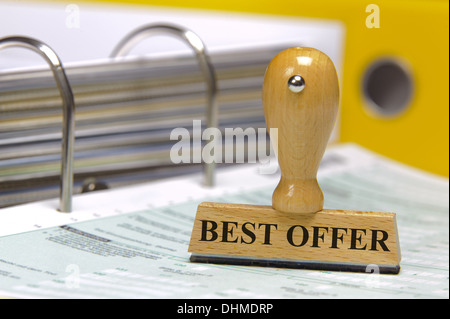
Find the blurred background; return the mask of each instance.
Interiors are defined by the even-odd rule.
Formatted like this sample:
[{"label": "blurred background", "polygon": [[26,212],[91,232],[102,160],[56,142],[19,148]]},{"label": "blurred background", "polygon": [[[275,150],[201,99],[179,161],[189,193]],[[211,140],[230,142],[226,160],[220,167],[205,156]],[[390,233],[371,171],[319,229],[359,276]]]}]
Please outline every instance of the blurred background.
[{"label": "blurred background", "polygon": [[[310,46],[324,51],[335,63],[340,80],[341,104],[339,118],[330,143],[356,143],[370,150],[415,168],[448,178],[449,158],[449,1],[408,1],[404,0],[378,1],[343,0],[295,1],[217,1],[142,0],[138,1],[0,1],[0,38],[18,35],[36,38],[50,46],[60,56],[74,93],[76,108],[75,173],[75,193],[114,187],[201,171],[201,164],[174,165],[170,160],[169,153],[174,141],[169,140],[171,130],[178,126],[192,130],[192,119],[202,119],[205,123],[206,86],[194,56],[185,43],[167,36],[155,36],[138,43],[126,59],[114,59],[109,57],[117,43],[136,28],[155,23],[171,23],[192,30],[204,41],[217,76],[220,127],[263,128],[265,124],[261,101],[261,86],[266,66],[277,53],[291,46]],[[48,66],[35,52],[21,48],[0,49],[0,207],[57,196],[59,183],[61,124],[61,100]]]}]

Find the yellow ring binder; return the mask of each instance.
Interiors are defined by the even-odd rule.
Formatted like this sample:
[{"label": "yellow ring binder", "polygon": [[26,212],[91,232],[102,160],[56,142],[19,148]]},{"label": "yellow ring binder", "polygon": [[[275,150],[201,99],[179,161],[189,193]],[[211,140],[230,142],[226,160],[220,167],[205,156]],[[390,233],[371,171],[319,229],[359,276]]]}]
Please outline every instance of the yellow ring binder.
[{"label": "yellow ring binder", "polygon": [[[331,0],[311,1],[307,0],[255,1],[242,1],[238,0],[218,1],[194,0],[190,1],[172,0],[135,0],[131,1],[115,0],[102,0],[101,3],[111,3],[168,7],[209,12],[227,12],[231,14],[242,14],[285,17],[289,20],[297,18],[314,19],[318,21],[340,21],[345,29],[345,37],[343,65],[343,78],[340,121],[339,128],[339,142],[349,142],[356,143],[375,152],[414,167],[447,177],[449,177],[449,0],[425,1],[379,0],[375,2],[350,0],[336,1]],[[366,97],[360,89],[369,66],[386,56],[408,63],[414,90],[409,103],[397,117],[381,117],[374,112],[368,112]],[[421,39],[427,49],[418,49],[417,39]]]},{"label": "yellow ring binder", "polygon": [[36,52],[46,60],[52,72],[63,102],[63,127],[61,169],[60,194],[60,206],[59,210],[62,212],[71,212],[72,208],[73,171],[74,134],[75,124],[74,112],[75,108],[73,93],[62,64],[55,52],[48,46],[42,42],[33,38],[17,36],[0,38],[0,50],[9,47],[23,47]]},{"label": "yellow ring binder", "polygon": [[[202,40],[193,32],[187,29],[178,26],[166,24],[151,24],[139,28],[133,31],[123,38],[114,49],[110,56],[111,58],[125,56],[137,42],[151,35],[164,33],[175,36],[185,41],[194,51],[208,88],[207,93],[208,104],[207,111],[207,119],[208,127],[213,128],[218,127],[218,111],[216,78],[214,68],[206,51],[206,48]],[[215,161],[208,161],[204,163],[205,181],[206,186],[214,186]]]}]

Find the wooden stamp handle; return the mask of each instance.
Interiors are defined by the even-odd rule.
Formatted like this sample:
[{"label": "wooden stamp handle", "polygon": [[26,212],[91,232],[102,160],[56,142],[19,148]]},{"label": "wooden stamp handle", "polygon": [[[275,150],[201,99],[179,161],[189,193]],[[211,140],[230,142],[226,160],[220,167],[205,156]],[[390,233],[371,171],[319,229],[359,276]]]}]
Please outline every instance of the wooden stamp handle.
[{"label": "wooden stamp handle", "polygon": [[[271,133],[271,141],[278,155],[278,160],[281,171],[281,179],[273,194],[272,203],[273,208],[279,211],[297,213],[314,213],[323,209],[323,195],[316,178],[317,171],[334,126],[339,104],[339,86],[336,71],[333,63],[329,57],[320,51],[312,48],[290,48],[280,53],[273,58],[266,71],[263,87],[263,105],[267,127]],[[270,128],[276,128],[278,133],[276,138]]]}]

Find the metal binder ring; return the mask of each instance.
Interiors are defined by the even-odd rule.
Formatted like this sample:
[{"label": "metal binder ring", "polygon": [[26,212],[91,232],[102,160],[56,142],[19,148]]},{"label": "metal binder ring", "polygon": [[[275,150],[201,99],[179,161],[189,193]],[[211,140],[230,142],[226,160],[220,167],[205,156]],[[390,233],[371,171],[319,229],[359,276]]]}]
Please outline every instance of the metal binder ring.
[{"label": "metal binder ring", "polygon": [[36,39],[18,36],[0,38],[0,50],[9,47],[21,47],[29,49],[37,53],[46,60],[52,72],[63,102],[63,117],[62,140],[62,155],[60,189],[60,206],[59,210],[62,212],[70,212],[72,209],[73,170],[73,156],[74,134],[75,122],[74,113],[75,105],[72,91],[63,67],[60,60],[54,51],[50,47]]},{"label": "metal binder ring", "polygon": [[[197,60],[206,81],[208,90],[207,95],[208,106],[207,109],[207,123],[209,128],[218,128],[218,115],[217,88],[215,72],[206,50],[206,48],[202,40],[193,32],[178,26],[163,24],[145,25],[133,31],[123,38],[114,49],[110,56],[112,58],[125,56],[133,46],[145,38],[153,35],[164,34],[175,36],[183,40],[192,48],[196,55]],[[214,186],[215,161],[211,159],[204,164],[205,184],[208,186]]]}]

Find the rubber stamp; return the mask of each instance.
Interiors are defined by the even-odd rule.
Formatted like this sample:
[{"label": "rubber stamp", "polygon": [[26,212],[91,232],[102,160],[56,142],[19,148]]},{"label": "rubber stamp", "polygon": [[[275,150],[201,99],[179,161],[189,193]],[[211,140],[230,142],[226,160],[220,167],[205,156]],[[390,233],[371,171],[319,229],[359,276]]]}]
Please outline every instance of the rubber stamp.
[{"label": "rubber stamp", "polygon": [[395,213],[323,209],[324,196],[317,180],[317,172],[335,123],[339,104],[339,84],[334,64],[328,56],[314,48],[288,48],[275,56],[267,68],[264,79],[262,99],[267,128],[277,128],[278,136],[269,136],[276,152],[281,172],[280,182],[273,192],[272,206],[204,202],[198,206],[189,247],[192,262],[278,267],[341,271],[372,272],[396,274],[400,271],[400,250]]}]

